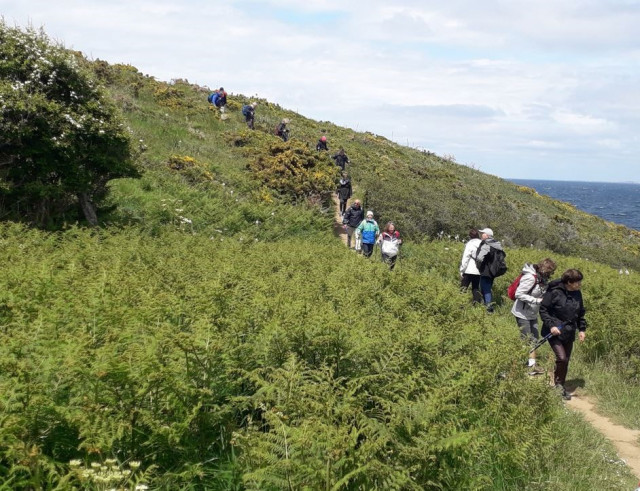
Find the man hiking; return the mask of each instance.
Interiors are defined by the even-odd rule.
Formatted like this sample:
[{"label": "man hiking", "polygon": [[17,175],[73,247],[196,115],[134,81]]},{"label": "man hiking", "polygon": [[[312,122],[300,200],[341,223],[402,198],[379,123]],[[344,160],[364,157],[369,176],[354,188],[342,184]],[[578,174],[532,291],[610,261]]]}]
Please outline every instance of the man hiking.
[{"label": "man hiking", "polygon": [[328,147],[327,140],[326,136],[322,136],[318,141],[316,146],[316,150],[319,151],[328,151]]},{"label": "man hiking", "polygon": [[494,305],[492,301],[492,287],[495,278],[506,273],[507,270],[505,260],[506,255],[500,242],[494,239],[492,229],[488,228],[479,230],[481,242],[478,247],[475,261],[480,274],[480,290],[488,313],[492,313],[494,309]]},{"label": "man hiking", "polygon": [[[350,250],[351,248],[351,241],[355,231],[364,218],[364,212],[360,200],[356,199],[351,206],[346,211],[343,216],[343,222],[347,235],[347,245]],[[355,239],[354,241],[354,249],[355,247]]]},{"label": "man hiking", "polygon": [[255,101],[250,104],[242,106],[242,113],[245,118],[246,123],[248,128],[254,130],[255,107],[258,105]]},{"label": "man hiking", "polygon": [[337,196],[339,200],[340,206],[340,212],[343,217],[345,213],[348,199],[352,196],[352,185],[350,180],[346,172],[343,172],[337,188]]},{"label": "man hiking", "polygon": [[287,118],[283,118],[281,122],[276,128],[275,134],[281,138],[284,142],[287,142],[289,138],[289,128],[288,130],[287,125],[291,121]]},{"label": "man hiking", "polygon": [[344,149],[341,148],[338,153],[331,157],[334,159],[337,166],[340,167],[342,172],[344,171],[346,166],[349,162],[349,160],[344,150]]}]

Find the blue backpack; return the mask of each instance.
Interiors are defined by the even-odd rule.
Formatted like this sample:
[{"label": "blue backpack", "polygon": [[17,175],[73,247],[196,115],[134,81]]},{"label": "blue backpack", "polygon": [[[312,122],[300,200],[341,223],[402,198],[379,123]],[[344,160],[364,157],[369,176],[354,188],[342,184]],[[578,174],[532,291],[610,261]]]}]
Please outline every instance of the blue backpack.
[{"label": "blue backpack", "polygon": [[212,92],[208,97],[208,102],[215,105],[216,100],[218,99],[219,95],[217,92]]},{"label": "blue backpack", "polygon": [[249,115],[250,111],[250,106],[248,105],[244,105],[242,109],[242,115],[246,117],[247,116]]}]

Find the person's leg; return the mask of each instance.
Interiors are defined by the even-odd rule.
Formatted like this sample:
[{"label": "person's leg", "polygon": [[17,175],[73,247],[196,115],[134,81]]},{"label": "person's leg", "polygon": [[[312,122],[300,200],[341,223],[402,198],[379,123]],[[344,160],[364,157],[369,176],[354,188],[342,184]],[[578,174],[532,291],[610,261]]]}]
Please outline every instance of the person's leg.
[{"label": "person's leg", "polygon": [[343,214],[345,213],[347,205],[347,200],[340,200],[340,213]]},{"label": "person's leg", "polygon": [[395,255],[390,257],[389,256],[389,260],[388,262],[390,271],[391,270],[393,270],[395,266],[397,257],[399,256]]},{"label": "person's leg", "polygon": [[364,256],[368,258],[369,257],[372,255],[374,244],[367,244],[363,242],[362,245],[362,252]]},{"label": "person's leg", "polygon": [[[351,248],[351,242],[355,231],[355,227],[347,226],[346,232],[347,234],[347,244],[348,248]],[[355,248],[355,243],[354,246]]]},{"label": "person's leg", "polygon": [[480,275],[469,275],[471,279],[472,293],[473,303],[482,303],[483,298],[480,292]]},{"label": "person's leg", "polygon": [[464,273],[461,278],[460,287],[461,291],[467,291],[469,285],[471,284],[472,280],[471,275]]},{"label": "person's leg", "polygon": [[570,343],[568,351],[566,342],[564,343],[556,337],[551,337],[549,343],[555,355],[556,360],[554,374],[554,384],[564,387],[565,382],[568,369],[568,364],[572,346],[572,343]]},{"label": "person's leg", "polygon": [[485,304],[490,308],[492,301],[492,290],[493,278],[481,276],[480,281],[480,288],[483,298]]}]

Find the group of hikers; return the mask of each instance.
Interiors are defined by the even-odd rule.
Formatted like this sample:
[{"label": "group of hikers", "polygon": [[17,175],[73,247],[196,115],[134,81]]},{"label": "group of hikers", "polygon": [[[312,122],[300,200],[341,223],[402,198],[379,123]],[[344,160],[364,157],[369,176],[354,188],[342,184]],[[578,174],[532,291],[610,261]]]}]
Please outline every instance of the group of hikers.
[{"label": "group of hikers", "polygon": [[[536,364],[536,349],[547,340],[555,356],[554,385],[564,399],[571,400],[571,394],[566,390],[565,385],[569,362],[577,332],[580,342],[584,341],[587,326],[581,288],[583,276],[579,269],[567,269],[559,279],[550,280],[556,269],[554,260],[547,258],[535,264],[526,263],[518,277],[512,282],[507,291],[508,295],[514,302],[511,311],[523,339],[533,344],[527,363],[530,375],[537,375],[545,372]],[[472,302],[485,304],[488,312],[492,313],[494,308],[492,290],[494,279],[506,273],[505,253],[501,243],[494,238],[492,229],[485,228],[480,230],[471,229],[469,233],[470,240],[465,245],[459,269],[461,279],[460,286],[462,291],[467,291],[471,285]],[[542,339],[540,339],[538,316],[542,319]]]},{"label": "group of hikers", "polygon": [[[582,273],[576,269],[567,269],[559,279],[550,280],[556,269],[555,261],[547,258],[535,264],[526,263],[520,274],[509,287],[508,296],[515,301],[511,310],[523,339],[533,344],[527,363],[530,375],[545,373],[536,363],[536,349],[547,340],[555,356],[554,385],[565,400],[572,399],[565,386],[569,362],[577,332],[579,340],[584,342],[586,329],[585,311],[581,291]],[[340,149],[332,158],[341,171],[337,192],[342,223],[347,235],[347,247],[361,253],[365,257],[371,257],[376,244],[380,245],[382,261],[392,270],[395,266],[402,241],[400,235],[393,222],[387,222],[382,232],[371,209],[365,213],[360,199],[355,199],[350,207],[346,207],[353,192],[351,181],[345,169],[350,162],[344,150]],[[505,252],[501,243],[495,239],[492,228],[470,229],[468,241],[465,245],[459,269],[461,290],[466,291],[471,287],[473,304],[485,304],[488,313],[494,313],[493,290],[494,279],[506,273]],[[254,129],[256,101],[242,106],[242,113],[249,129]],[[209,96],[209,102],[223,112],[227,95],[222,87]],[[285,142],[289,139],[289,119],[285,118],[276,127],[275,134]],[[327,137],[322,135],[316,145],[316,151],[329,151]],[[542,329],[540,334],[538,316],[542,319]]]}]

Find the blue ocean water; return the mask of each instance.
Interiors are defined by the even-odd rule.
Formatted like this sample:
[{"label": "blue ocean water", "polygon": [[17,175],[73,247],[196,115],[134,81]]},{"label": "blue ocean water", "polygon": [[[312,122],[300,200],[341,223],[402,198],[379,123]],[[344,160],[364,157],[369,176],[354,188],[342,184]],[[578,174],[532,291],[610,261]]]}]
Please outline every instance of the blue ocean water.
[{"label": "blue ocean water", "polygon": [[533,188],[539,193],[555,199],[567,202],[586,212],[600,217],[606,220],[640,230],[640,184],[630,183],[609,183],[566,181],[557,181],[510,179],[513,183]]}]

